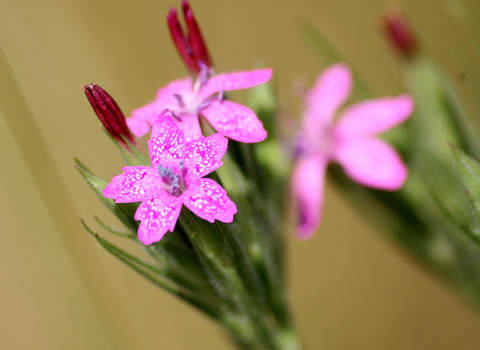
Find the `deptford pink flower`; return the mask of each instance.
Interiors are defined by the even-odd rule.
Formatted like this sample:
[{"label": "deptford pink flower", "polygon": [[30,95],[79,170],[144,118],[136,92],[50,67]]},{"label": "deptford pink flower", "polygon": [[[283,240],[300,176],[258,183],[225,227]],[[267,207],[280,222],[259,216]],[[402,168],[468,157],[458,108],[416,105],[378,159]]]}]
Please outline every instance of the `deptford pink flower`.
[{"label": "deptford pink flower", "polygon": [[246,71],[216,75],[207,79],[207,71],[203,70],[195,82],[190,78],[174,81],[159,90],[155,101],[139,109],[133,111],[133,116],[127,119],[127,123],[134,134],[140,137],[146,134],[157,117],[167,111],[172,113],[179,127],[184,131],[187,142],[196,139],[201,135],[201,131],[198,118],[204,116],[217,131],[234,140],[249,143],[264,141],[267,135],[262,123],[251,109],[239,104],[222,99],[224,91],[250,88],[265,83],[272,77],[272,69],[260,69],[262,70]]},{"label": "deptford pink flower", "polygon": [[305,240],[313,234],[320,224],[323,206],[323,190],[326,167],[330,161],[338,162],[352,179],[362,185],[382,190],[395,191],[402,187],[407,177],[407,169],[396,151],[384,141],[375,136],[405,121],[413,111],[413,101],[407,94],[392,98],[383,98],[364,101],[346,108],[340,115],[340,119],[333,125],[332,120],[336,112],[349,96],[352,86],[352,78],[349,68],[343,64],[335,64],[321,74],[306,100],[306,110],[303,117],[303,127],[298,144],[298,157],[292,175],[292,188],[299,212],[298,237]]},{"label": "deptford pink flower", "polygon": [[148,144],[152,167],[144,166],[123,167],[124,173],[113,178],[111,183],[107,185],[103,192],[104,196],[115,199],[115,203],[125,203],[142,201],[135,214],[135,220],[142,220],[137,234],[141,241],[147,245],[160,240],[167,231],[173,231],[183,203],[194,213],[203,219],[213,223],[215,219],[228,223],[233,221],[233,216],[236,212],[236,206],[227,195],[225,190],[214,181],[203,177],[222,165],[221,159],[226,152],[228,140],[222,135],[217,133],[206,138],[202,135],[197,139],[187,143],[183,133],[169,116],[160,116],[153,124],[152,134]]}]

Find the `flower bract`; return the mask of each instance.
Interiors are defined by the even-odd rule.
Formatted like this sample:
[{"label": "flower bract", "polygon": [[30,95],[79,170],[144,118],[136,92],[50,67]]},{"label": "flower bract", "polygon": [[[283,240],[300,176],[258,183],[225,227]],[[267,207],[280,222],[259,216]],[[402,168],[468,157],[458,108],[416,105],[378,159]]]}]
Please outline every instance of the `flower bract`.
[{"label": "flower bract", "polygon": [[317,229],[321,220],[323,205],[323,190],[325,174],[328,163],[334,161],[340,164],[348,176],[358,183],[372,188],[391,191],[399,190],[406,180],[408,171],[397,152],[386,142],[376,137],[377,134],[384,132],[405,121],[413,111],[413,101],[407,94],[392,98],[381,98],[364,101],[348,107],[341,113],[337,122],[333,124],[333,119],[341,105],[347,100],[352,88],[352,78],[349,68],[343,64],[334,64],[321,75],[307,97],[302,129],[297,146],[297,157],[292,176],[292,189],[299,213],[298,234],[299,238],[309,238]]},{"label": "flower bract", "polygon": [[173,115],[178,125],[184,132],[187,141],[194,140],[202,134],[199,123],[199,117],[205,117],[215,130],[236,141],[250,143],[263,141],[267,135],[262,123],[251,109],[239,104],[223,99],[223,93],[226,91],[249,88],[267,82],[272,76],[272,69],[260,69],[262,70],[246,71],[216,75],[207,79],[206,71],[200,74],[195,82],[190,78],[174,81],[159,90],[155,101],[139,109],[133,111],[132,117],[127,120],[128,125],[135,135],[140,137],[148,133],[152,124],[158,116],[168,111]]},{"label": "flower bract", "polygon": [[207,137],[202,136],[186,143],[184,134],[169,116],[160,116],[153,124],[152,133],[148,145],[152,167],[144,166],[123,167],[124,173],[113,178],[111,183],[107,185],[103,192],[106,197],[115,199],[115,203],[142,202],[136,211],[135,220],[142,220],[137,235],[144,244],[150,244],[160,240],[167,231],[173,231],[183,203],[190,210],[203,219],[213,223],[215,219],[228,223],[233,221],[233,216],[236,212],[236,206],[230,199],[223,188],[213,180],[203,177],[222,165],[221,159],[226,152],[228,141],[223,135],[217,133]]}]

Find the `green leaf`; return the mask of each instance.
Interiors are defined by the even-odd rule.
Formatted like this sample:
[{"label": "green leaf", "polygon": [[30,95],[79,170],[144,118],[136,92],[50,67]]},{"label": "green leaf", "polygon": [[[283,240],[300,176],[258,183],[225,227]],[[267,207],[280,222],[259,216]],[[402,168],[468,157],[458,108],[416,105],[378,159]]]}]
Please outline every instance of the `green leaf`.
[{"label": "green leaf", "polygon": [[[460,178],[465,187],[467,196],[469,200],[472,213],[478,225],[480,226],[480,164],[474,159],[467,155],[455,146],[451,145],[450,147],[455,161]],[[480,233],[472,233],[472,238],[478,243],[480,243]]]},{"label": "green leaf", "polygon": [[115,203],[114,199],[108,198],[103,195],[103,191],[107,185],[106,181],[99,178],[92,174],[78,159],[74,158],[76,163],[75,167],[80,173],[90,187],[102,202],[132,233],[136,235],[139,226],[138,222],[134,219],[134,215],[138,207],[138,203]]},{"label": "green leaf", "polygon": [[106,240],[97,234],[91,227],[87,226],[83,220],[81,220],[83,227],[110,253],[133,269],[140,274],[158,286],[165,289],[192,304],[212,317],[219,319],[222,313],[219,307],[221,304],[216,303],[216,299],[206,299],[202,294],[198,293],[194,290],[187,289],[175,283],[167,277],[167,270],[151,264],[129,253]]},{"label": "green leaf", "polygon": [[94,216],[95,219],[100,226],[109,232],[114,234],[123,238],[131,239],[132,240],[137,241],[137,236],[129,232],[123,232],[107,225],[100,220],[97,216]]}]

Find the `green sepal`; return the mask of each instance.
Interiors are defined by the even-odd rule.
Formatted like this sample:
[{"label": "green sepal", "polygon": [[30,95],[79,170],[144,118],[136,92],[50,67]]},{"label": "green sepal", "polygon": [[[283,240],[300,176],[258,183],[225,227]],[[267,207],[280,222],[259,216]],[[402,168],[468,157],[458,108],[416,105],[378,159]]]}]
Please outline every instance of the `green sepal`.
[{"label": "green sepal", "polygon": [[74,158],[76,164],[75,166],[90,187],[106,207],[134,234],[136,234],[138,229],[139,223],[133,218],[138,207],[138,203],[115,203],[114,199],[108,198],[103,195],[103,191],[107,185],[106,181],[99,178],[92,174],[78,159]]},{"label": "green sepal", "polygon": [[214,299],[212,300],[205,299],[203,295],[193,290],[184,288],[167,277],[167,269],[152,265],[144,260],[137,257],[116,246],[97,234],[94,229],[86,225],[82,218],[81,222],[83,226],[107,251],[153,283],[185,300],[214,318],[220,318],[221,313]]},{"label": "green sepal", "polygon": [[[129,166],[152,166],[149,157],[147,156],[136,147],[127,139],[125,137],[121,137],[128,147],[130,151],[127,150],[114,138],[103,128],[104,132],[115,145],[125,162]],[[138,141],[140,145],[140,141],[138,140]]]},{"label": "green sepal", "polygon": [[470,204],[470,208],[477,225],[476,229],[472,234],[472,238],[478,243],[480,243],[480,230],[479,232],[480,224],[480,164],[474,159],[466,154],[458,148],[450,144],[450,148],[452,152],[459,176],[466,190],[466,194]]}]

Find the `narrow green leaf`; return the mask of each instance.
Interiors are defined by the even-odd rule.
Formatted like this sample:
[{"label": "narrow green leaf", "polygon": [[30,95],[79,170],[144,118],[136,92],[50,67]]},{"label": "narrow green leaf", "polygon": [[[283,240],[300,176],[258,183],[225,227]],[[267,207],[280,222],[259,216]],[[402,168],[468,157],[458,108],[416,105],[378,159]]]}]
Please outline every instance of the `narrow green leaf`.
[{"label": "narrow green leaf", "polygon": [[91,227],[87,226],[83,220],[81,220],[83,227],[110,253],[150,281],[160,287],[165,289],[192,304],[212,317],[218,319],[220,318],[222,313],[220,304],[215,303],[215,300],[209,300],[204,298],[203,295],[197,293],[193,290],[189,290],[177,285],[172,281],[166,277],[166,270],[155,266],[139,258],[132,255],[99,236]]},{"label": "narrow green leaf", "polygon": [[78,159],[74,158],[76,163],[76,168],[80,173],[87,183],[106,207],[119,218],[120,221],[134,234],[136,234],[138,229],[138,222],[134,220],[134,214],[138,207],[138,203],[115,203],[114,199],[104,197],[103,192],[108,182],[97,177],[87,170],[85,166]]},{"label": "narrow green leaf", "polygon": [[[469,200],[472,213],[478,225],[480,225],[480,164],[475,160],[453,145],[450,145],[451,150],[455,161],[460,178],[466,190],[466,193]],[[472,238],[478,243],[480,243],[480,234],[472,234]]]},{"label": "narrow green leaf", "polygon": [[100,226],[109,232],[121,237],[137,241],[137,237],[129,232],[123,232],[107,225],[103,222],[96,216],[94,216],[95,219]]}]

